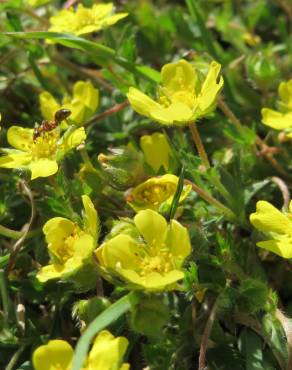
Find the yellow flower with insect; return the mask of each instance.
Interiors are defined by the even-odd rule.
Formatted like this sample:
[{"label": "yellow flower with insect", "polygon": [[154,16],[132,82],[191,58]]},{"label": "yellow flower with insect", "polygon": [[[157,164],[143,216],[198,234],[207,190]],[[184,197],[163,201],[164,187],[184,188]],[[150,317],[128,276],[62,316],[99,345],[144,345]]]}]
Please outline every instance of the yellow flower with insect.
[{"label": "yellow flower with insect", "polygon": [[256,207],[256,212],[250,215],[250,221],[255,228],[264,233],[268,235],[271,239],[264,241],[256,243],[261,248],[263,248],[276,254],[282,257],[287,259],[292,258],[292,201],[290,202],[289,209],[288,213],[282,213],[270,203],[266,201],[258,201]]},{"label": "yellow flower with insect", "polygon": [[173,161],[173,154],[170,146],[164,134],[157,132],[150,135],[143,135],[140,139],[140,146],[143,152],[145,157],[145,161],[153,170],[156,175],[162,167],[166,172],[169,170],[171,161]]},{"label": "yellow flower with insect", "polygon": [[[0,149],[5,154],[0,157],[0,167],[5,168],[13,168],[26,169],[31,171],[31,180],[35,179],[39,177],[47,177],[55,174],[58,170],[58,162],[71,150],[76,147],[86,139],[86,134],[83,127],[78,128],[70,127],[62,136],[59,127],[52,129],[41,126],[37,129],[31,129],[18,126],[12,126],[8,129],[7,136],[7,142],[16,149]],[[50,128],[50,123],[47,124]]]},{"label": "yellow flower with insect", "polygon": [[[130,370],[130,365],[126,363],[122,363],[128,344],[128,340],[124,337],[114,337],[108,330],[103,330],[98,334],[88,355],[85,364],[82,370]],[[50,340],[47,344],[39,346],[33,353],[32,362],[35,370],[71,370],[73,361],[74,351],[69,343],[63,340],[56,339],[54,340]]]},{"label": "yellow flower with insect", "polygon": [[99,90],[95,88],[90,81],[77,81],[73,87],[73,92],[72,96],[64,96],[62,103],[59,103],[52,94],[47,91],[42,92],[39,97],[39,100],[41,112],[44,118],[48,120],[53,120],[56,112],[61,109],[69,109],[71,113],[69,121],[71,121],[77,125],[81,125],[85,123],[95,112],[99,104]]},{"label": "yellow flower with insect", "polygon": [[140,289],[150,291],[161,291],[178,289],[178,281],[184,278],[184,273],[182,267],[184,261],[191,251],[190,239],[187,229],[175,220],[171,220],[169,224],[160,214],[152,210],[148,209],[137,213],[133,220],[129,220],[129,228],[124,225],[116,235],[106,240],[95,252],[100,269],[106,278],[120,279],[126,283],[130,289]]},{"label": "yellow flower with insect", "polygon": [[281,111],[273,110],[268,108],[264,108],[261,110],[262,116],[262,122],[266,125],[274,129],[279,130],[283,130],[287,131],[287,136],[292,139],[292,78],[288,82],[284,82],[280,83],[278,90],[279,95],[281,100],[279,103],[279,110]]},{"label": "yellow flower with insect", "polygon": [[157,102],[139,90],[133,87],[129,89],[127,96],[132,107],[136,112],[162,124],[167,125],[176,125],[183,126],[209,113],[214,107],[218,95],[223,86],[223,78],[219,76],[221,67],[218,63],[214,61],[210,64],[208,72],[203,82],[201,82],[201,77],[199,73],[193,66],[193,65],[185,60],[181,60],[175,63],[171,63],[164,65],[161,71],[161,85],[157,90],[158,97]]},{"label": "yellow flower with insect", "polygon": [[[173,198],[176,192],[179,180],[177,176],[171,174],[167,174],[159,177],[153,177],[138,185],[138,186],[131,190],[127,197],[127,200],[130,206],[137,212],[140,210],[146,209],[159,210],[160,207],[165,204],[170,206],[173,200]],[[191,185],[186,185],[183,189],[180,198],[179,202],[182,202],[187,196],[192,189]]]},{"label": "yellow flower with insect", "polygon": [[48,245],[48,249],[51,257],[51,263],[41,268],[37,275],[37,279],[42,282],[52,279],[59,278],[69,278],[83,267],[91,263],[93,251],[96,247],[99,231],[99,223],[97,213],[90,199],[87,195],[83,195],[82,200],[85,212],[83,223],[83,228],[77,223],[62,217],[55,217],[46,222],[43,229]]},{"label": "yellow flower with insect", "polygon": [[77,36],[94,32],[96,32],[113,25],[128,15],[128,13],[114,13],[114,7],[113,3],[108,3],[104,4],[95,4],[90,8],[86,8],[80,3],[75,10],[72,8],[62,10],[54,16],[50,18],[51,27],[48,30],[52,32],[62,32],[77,35]]}]

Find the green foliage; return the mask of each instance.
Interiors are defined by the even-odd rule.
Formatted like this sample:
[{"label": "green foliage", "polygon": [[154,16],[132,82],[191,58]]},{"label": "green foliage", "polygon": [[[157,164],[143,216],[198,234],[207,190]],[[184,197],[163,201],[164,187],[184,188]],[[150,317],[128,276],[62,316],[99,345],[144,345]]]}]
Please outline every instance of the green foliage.
[{"label": "green foliage", "polygon": [[[103,329],[108,329],[116,336],[125,336],[130,343],[124,361],[130,363],[132,369],[175,370],[205,369],[216,370],[286,370],[291,368],[292,343],[290,330],[292,310],[292,275],[291,262],[255,245],[266,238],[250,224],[249,215],[255,210],[257,200],[265,200],[286,212],[291,192],[291,130],[277,130],[263,124],[261,109],[266,107],[287,112],[290,108],[278,100],[278,85],[291,77],[292,53],[291,40],[292,8],[289,0],[197,0],[175,1],[128,0],[115,2],[117,11],[130,13],[125,19],[101,31],[79,36],[49,31],[49,17],[68,5],[68,1],[55,0],[33,7],[25,0],[0,1],[0,78],[1,148],[10,148],[7,137],[8,128],[15,125],[33,129],[42,125],[43,121],[39,99],[41,92],[48,91],[61,104],[64,97],[71,95],[74,83],[79,80],[90,81],[99,92],[99,105],[83,124],[88,138],[58,163],[58,172],[52,176],[31,181],[29,170],[0,168],[0,368],[7,370],[32,370],[32,354],[35,349],[53,339],[66,339],[75,349],[73,370],[79,370],[96,334]],[[76,275],[41,283],[36,274],[53,257],[42,230],[45,223],[53,217],[65,217],[84,230],[81,195],[89,195],[100,218],[98,222],[99,238],[94,241],[94,249],[114,237],[124,234],[142,243],[142,238],[133,223],[134,211],[127,203],[131,189],[154,175],[154,171],[147,163],[140,145],[140,137],[160,132],[166,136],[172,152],[168,172],[180,178],[172,202],[160,210],[168,220],[175,219],[189,231],[192,250],[183,267],[184,279],[168,291],[132,292],[97,263],[96,256],[90,256]],[[198,131],[211,166],[205,166],[187,127],[162,125],[134,112],[127,99],[128,87],[135,87],[155,99],[164,93],[158,88],[161,78],[159,71],[165,64],[185,59],[198,69],[198,80],[203,79],[210,61],[221,63],[224,86],[213,110],[197,122]],[[192,184],[192,190],[183,202],[179,202],[183,186]],[[97,2],[90,0],[79,1],[88,8]],[[23,191],[22,182],[28,186],[29,194]],[[0,163],[6,152],[0,149]],[[161,167],[157,177],[167,172]],[[155,262],[161,269],[160,255]],[[53,255],[54,260],[60,262],[60,256]]]}]

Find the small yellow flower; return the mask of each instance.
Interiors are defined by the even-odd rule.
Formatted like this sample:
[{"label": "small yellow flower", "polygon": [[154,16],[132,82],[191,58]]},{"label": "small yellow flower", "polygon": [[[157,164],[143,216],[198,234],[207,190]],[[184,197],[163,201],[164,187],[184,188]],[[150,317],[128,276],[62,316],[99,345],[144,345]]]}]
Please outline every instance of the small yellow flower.
[{"label": "small yellow flower", "polygon": [[95,252],[101,269],[104,273],[106,278],[106,274],[112,274],[128,283],[130,289],[144,289],[150,291],[160,291],[177,289],[177,281],[184,278],[184,273],[182,269],[182,264],[191,251],[190,241],[187,229],[175,220],[171,220],[168,225],[166,221],[161,215],[151,209],[138,212],[133,221],[138,237],[134,237],[134,232],[130,234],[121,232],[112,238],[105,241]]},{"label": "small yellow flower", "polygon": [[168,171],[170,166],[170,161],[172,158],[172,151],[166,138],[164,134],[157,132],[151,135],[145,135],[140,138],[140,146],[144,153],[146,163],[151,166],[155,173],[158,173],[161,167],[166,171]]},{"label": "small yellow flower", "polygon": [[68,219],[60,217],[53,218],[46,222],[43,228],[51,258],[51,264],[48,265],[41,268],[37,275],[38,281],[45,282],[50,279],[70,276],[77,271],[80,267],[84,266],[86,261],[90,261],[93,251],[96,246],[98,235],[98,222],[97,213],[89,197],[83,194],[82,200],[85,211],[85,225],[83,229],[77,224]]},{"label": "small yellow flower", "polygon": [[46,91],[42,92],[39,97],[40,108],[42,114],[45,119],[50,121],[54,120],[54,116],[57,111],[64,108],[71,110],[70,121],[78,125],[82,125],[87,120],[94,114],[98,106],[99,102],[99,90],[95,88],[90,81],[79,81],[74,84],[73,89],[73,97],[66,96],[63,100],[62,104],[59,104],[52,94]]},{"label": "small yellow flower", "polygon": [[[179,179],[177,176],[171,174],[167,174],[160,177],[155,177],[151,178],[140,184],[131,191],[127,199],[132,208],[137,212],[140,210],[146,209],[159,210],[160,206],[165,203],[171,205],[174,196],[177,188]],[[185,185],[180,198],[181,203],[187,196],[191,190],[191,185]]]},{"label": "small yellow flower", "polygon": [[23,168],[31,171],[31,179],[35,179],[39,177],[47,177],[55,174],[58,170],[58,162],[64,157],[66,153],[77,146],[86,139],[86,134],[83,127],[67,130],[61,137],[59,127],[49,132],[43,132],[36,138],[34,138],[34,130],[17,126],[13,126],[8,129],[7,135],[7,139],[10,145],[16,149],[1,149],[6,155],[0,156],[0,167],[5,168]]},{"label": "small yellow flower", "polygon": [[287,136],[292,138],[292,78],[287,82],[282,82],[279,86],[278,90],[281,101],[279,104],[280,112],[278,111],[267,108],[263,108],[261,111],[262,115],[262,122],[266,125],[274,129],[279,130],[287,130]]},{"label": "small yellow flower", "polygon": [[[122,360],[128,346],[128,340],[124,337],[114,337],[108,330],[103,330],[97,336],[86,360],[86,364],[83,370],[130,370],[130,365],[126,363],[122,364]],[[72,370],[72,365],[74,353],[73,349],[69,343],[63,340],[50,340],[47,344],[39,347],[34,351],[32,359],[33,365],[35,370]]]},{"label": "small yellow flower", "polygon": [[99,31],[116,23],[120,20],[124,18],[129,14],[125,13],[120,13],[114,14],[114,7],[113,3],[109,3],[105,4],[94,4],[91,8],[87,8],[80,4],[79,4],[75,12],[73,8],[61,10],[58,14],[50,18],[51,28],[50,26],[49,31],[56,32],[63,32],[71,34],[79,35],[86,34],[94,32]]},{"label": "small yellow flower", "polygon": [[161,71],[161,80],[162,84],[158,90],[158,102],[152,99],[139,90],[133,87],[130,88],[127,96],[132,107],[136,112],[162,124],[169,125],[175,124],[178,125],[185,125],[205,115],[211,111],[215,105],[217,96],[223,86],[223,78],[219,76],[221,65],[214,61],[210,64],[208,73],[203,83],[201,83],[197,72],[191,64],[185,60],[181,60],[178,62],[164,65]]},{"label": "small yellow flower", "polygon": [[273,206],[273,205],[266,201],[257,202],[256,212],[250,215],[250,220],[254,227],[259,230],[269,235],[272,238],[269,240],[257,243],[258,246],[274,253],[282,257],[287,259],[292,258],[292,200],[290,203],[289,208],[289,212],[286,214],[281,212]]}]

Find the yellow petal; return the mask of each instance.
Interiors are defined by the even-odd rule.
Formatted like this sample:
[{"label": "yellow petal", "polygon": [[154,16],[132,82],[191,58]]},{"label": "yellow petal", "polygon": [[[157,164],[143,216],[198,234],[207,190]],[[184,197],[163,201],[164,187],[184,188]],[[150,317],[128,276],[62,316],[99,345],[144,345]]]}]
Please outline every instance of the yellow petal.
[{"label": "yellow petal", "polygon": [[28,153],[13,150],[9,151],[6,151],[7,155],[0,156],[0,167],[5,168],[20,168],[25,167],[30,163],[31,159],[31,154]]},{"label": "yellow petal", "polygon": [[[71,264],[78,265],[80,262],[78,261],[82,261],[87,258],[90,257],[95,247],[94,239],[91,235],[84,233],[78,237],[73,244],[72,248],[73,252],[73,255],[70,261]],[[74,261],[76,259],[77,263],[75,264]]]},{"label": "yellow petal", "polygon": [[119,21],[119,20],[123,19],[128,16],[128,13],[120,13],[116,14],[106,18],[102,23],[102,28],[107,27],[113,25]]},{"label": "yellow petal", "polygon": [[179,270],[173,270],[169,272],[164,275],[156,272],[152,272],[142,277],[143,276],[137,275],[139,274],[132,270],[121,269],[120,273],[124,278],[133,284],[139,286],[139,287],[149,291],[161,291],[166,289],[173,284],[179,280],[184,279],[184,273]]},{"label": "yellow petal", "polygon": [[165,235],[167,228],[167,223],[165,219],[158,213],[152,210],[148,209],[149,210],[142,210],[135,216],[134,221],[137,228],[143,237],[146,243],[150,244],[155,241],[158,243],[162,243],[164,241]]},{"label": "yellow petal", "polygon": [[278,87],[279,94],[282,100],[288,107],[288,108],[292,109],[292,80],[291,78],[288,82],[284,82],[280,83],[279,88]]},{"label": "yellow petal", "polygon": [[169,249],[171,254],[177,257],[180,257],[180,262],[182,263],[185,258],[190,254],[191,250],[191,245],[188,230],[175,220],[171,220],[167,236],[166,243]]},{"label": "yellow petal", "polygon": [[51,264],[46,266],[45,266],[40,269],[36,276],[39,281],[43,283],[47,282],[49,280],[58,278],[62,276],[64,269],[64,265],[58,264]]},{"label": "yellow petal", "polygon": [[114,337],[108,330],[102,330],[96,338],[93,345],[88,357],[88,364],[90,369],[95,370],[106,370],[119,369],[124,355],[128,346],[128,340],[124,337]]},{"label": "yellow petal", "polygon": [[78,81],[73,88],[73,99],[71,103],[72,105],[72,114],[70,118],[75,121],[79,124],[84,122],[89,116],[96,111],[99,101],[99,92],[97,88],[96,90],[90,81]]},{"label": "yellow petal", "polygon": [[177,93],[180,90],[187,90],[194,93],[194,89],[196,82],[197,76],[196,78],[196,73],[193,67],[190,63],[185,60],[181,60],[176,63],[171,63],[164,65],[161,71],[161,75],[162,85],[167,89],[169,94]]},{"label": "yellow petal", "polygon": [[144,153],[145,157],[146,163],[150,165],[156,174],[162,166],[166,172],[169,167],[169,162],[172,152],[167,140],[165,136],[161,133],[158,132],[151,135],[145,135],[140,138],[140,145]]},{"label": "yellow petal", "polygon": [[286,216],[278,210],[271,204],[265,201],[257,201],[256,212],[250,215],[250,221],[254,227],[261,231],[269,233],[272,232],[272,233],[285,234],[292,233],[292,221]]},{"label": "yellow petal", "polygon": [[206,78],[202,86],[202,88],[198,98],[198,108],[203,112],[208,110],[215,102],[218,94],[222,88],[224,83],[223,76],[219,77],[221,66],[218,62],[213,61],[210,65],[208,73]]},{"label": "yellow petal", "polygon": [[53,121],[55,113],[61,108],[61,106],[52,95],[52,94],[46,91],[45,91],[40,94],[39,98],[40,108],[42,115],[46,120]]},{"label": "yellow petal", "polygon": [[150,112],[155,109],[159,109],[160,105],[141,91],[133,87],[130,87],[128,93],[127,92],[127,97],[133,109],[138,113],[145,116],[150,117]]},{"label": "yellow petal", "polygon": [[100,264],[104,264],[104,267],[108,267],[118,271],[120,268],[127,269],[136,269],[139,265],[139,261],[138,256],[140,251],[137,242],[132,238],[129,235],[121,234],[117,236],[104,242],[96,251],[96,255],[100,263]]},{"label": "yellow petal", "polygon": [[39,177],[48,177],[54,174],[58,171],[58,165],[56,161],[47,159],[38,159],[40,160],[33,161],[29,163],[28,168],[30,169],[31,173],[31,180],[35,179]]},{"label": "yellow petal", "polygon": [[7,136],[7,140],[11,146],[17,149],[24,151],[30,151],[33,143],[33,129],[29,129],[17,126],[13,126],[8,129]]},{"label": "yellow petal", "polygon": [[180,102],[174,102],[166,108],[161,105],[152,108],[150,112],[150,116],[153,120],[158,122],[162,124],[171,125],[171,124],[184,125],[190,123],[194,118],[194,114],[188,105]]},{"label": "yellow petal", "polygon": [[47,344],[39,347],[34,351],[32,359],[33,365],[36,370],[52,370],[56,369],[65,370],[69,370],[73,357],[74,352],[70,344],[65,341],[61,340],[50,340]]},{"label": "yellow petal", "polygon": [[86,223],[87,225],[86,230],[92,235],[95,240],[97,239],[98,229],[99,224],[98,220],[98,216],[94,206],[91,200],[87,195],[83,195],[82,198],[83,205],[85,210],[86,219]]},{"label": "yellow petal", "polygon": [[292,237],[288,237],[280,240],[273,240],[265,241],[257,243],[257,246],[272,252],[284,258],[288,259],[292,258]]},{"label": "yellow petal", "polygon": [[263,108],[261,111],[262,117],[262,121],[264,124],[277,130],[282,130],[288,128],[292,128],[292,112],[286,113],[281,113],[267,108]]},{"label": "yellow petal", "polygon": [[58,159],[60,159],[68,152],[72,149],[79,145],[86,139],[86,135],[84,127],[79,127],[72,132],[69,127],[68,131],[70,130],[70,132],[67,132],[64,135],[61,142],[59,151],[58,152]]},{"label": "yellow petal", "polygon": [[46,222],[43,227],[43,231],[45,235],[48,246],[50,252],[58,257],[58,250],[63,244],[65,239],[71,235],[75,227],[75,225],[72,221],[62,217],[54,217]]}]

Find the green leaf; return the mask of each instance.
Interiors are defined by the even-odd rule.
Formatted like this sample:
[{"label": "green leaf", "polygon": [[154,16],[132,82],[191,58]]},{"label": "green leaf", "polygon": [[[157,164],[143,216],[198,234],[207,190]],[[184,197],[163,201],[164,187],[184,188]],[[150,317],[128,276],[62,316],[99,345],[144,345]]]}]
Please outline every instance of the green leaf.
[{"label": "green leaf", "polygon": [[96,59],[97,64],[104,66],[108,65],[110,61],[122,67],[137,76],[143,77],[153,83],[158,83],[160,80],[160,76],[158,72],[149,67],[134,64],[123,58],[117,55],[116,51],[99,43],[93,42],[76,36],[63,33],[49,32],[7,32],[9,33],[4,33],[4,35],[23,40],[26,39],[45,39],[57,42],[67,47],[81,50],[94,56]]},{"label": "green leaf", "polygon": [[245,356],[245,370],[266,370],[263,363],[263,343],[261,338],[255,333],[249,329],[244,328],[242,332],[239,339],[239,347]]}]

